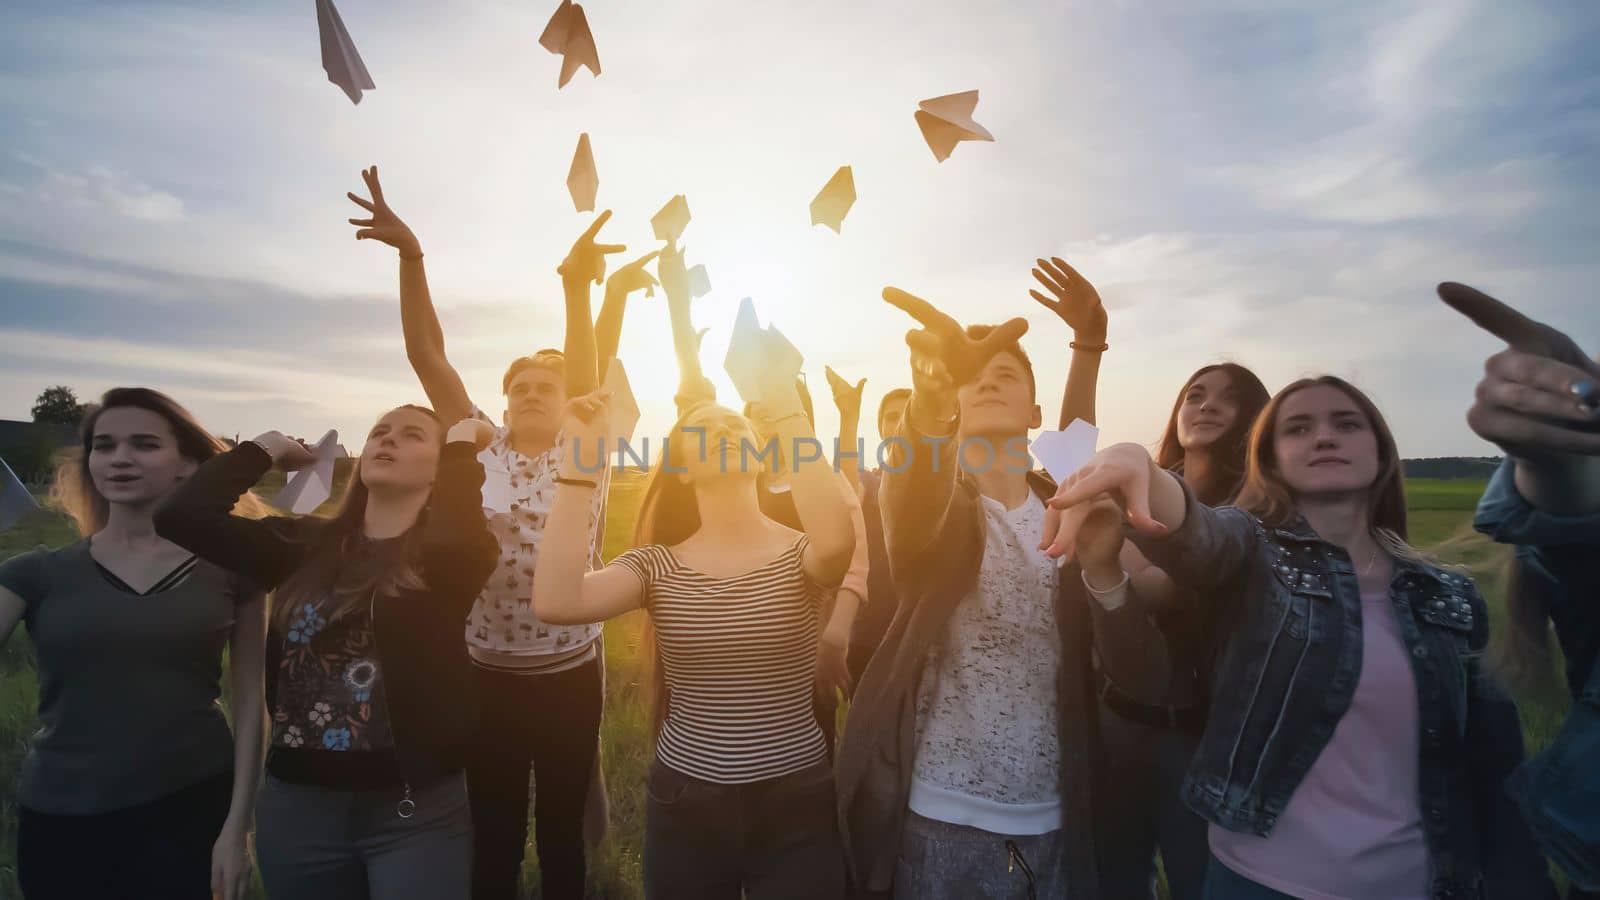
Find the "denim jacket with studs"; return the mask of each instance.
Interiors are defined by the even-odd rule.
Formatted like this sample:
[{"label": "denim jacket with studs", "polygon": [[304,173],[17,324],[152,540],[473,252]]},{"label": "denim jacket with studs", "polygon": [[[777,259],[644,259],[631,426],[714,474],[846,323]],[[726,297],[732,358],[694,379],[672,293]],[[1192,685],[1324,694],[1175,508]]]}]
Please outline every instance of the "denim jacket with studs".
[{"label": "denim jacket with studs", "polygon": [[[1302,519],[1276,528],[1235,507],[1204,507],[1184,485],[1187,510],[1183,525],[1161,538],[1133,537],[1148,558],[1213,605],[1202,613],[1206,622],[1205,676],[1213,700],[1200,745],[1192,760],[1183,789],[1185,802],[1211,823],[1232,831],[1269,835],[1289,800],[1327,744],[1351,702],[1362,667],[1362,606],[1356,570],[1345,551],[1321,539]],[[1421,818],[1430,858],[1430,898],[1534,898],[1554,896],[1544,864],[1516,807],[1502,788],[1505,778],[1524,759],[1521,728],[1514,702],[1488,675],[1482,658],[1489,631],[1483,601],[1471,579],[1418,561],[1396,559],[1389,595],[1411,660],[1421,729],[1419,772]]]}]

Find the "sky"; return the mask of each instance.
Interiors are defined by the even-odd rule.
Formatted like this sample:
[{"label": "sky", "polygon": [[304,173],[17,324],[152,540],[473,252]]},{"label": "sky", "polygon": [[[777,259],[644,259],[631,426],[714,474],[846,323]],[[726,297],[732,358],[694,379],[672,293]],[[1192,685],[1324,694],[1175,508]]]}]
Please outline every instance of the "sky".
[{"label": "sky", "polygon": [[[615,210],[602,235],[638,254],[656,248],[647,219],[674,194],[685,193],[694,217],[683,239],[689,262],[706,264],[714,290],[695,304],[705,366],[727,399],[735,395],[720,367],[737,304],[745,295],[804,352],[824,436],[835,432],[822,366],[867,381],[864,436],[881,393],[909,382],[904,315],[879,299],[891,283],[927,298],[965,322],[1025,317],[1046,423],[1055,421],[1071,333],[1028,295],[1034,258],[1060,255],[1098,287],[1111,318],[1098,398],[1102,441],[1155,442],[1181,384],[1196,367],[1227,358],[1251,366],[1272,390],[1301,375],[1335,372],[1374,396],[1408,457],[1493,453],[1463,421],[1485,358],[1500,347],[1435,299],[1437,281],[1460,280],[1496,295],[1600,352],[1600,54],[1600,4],[1453,0],[1341,4],[1260,0],[1037,2],[605,2],[585,4],[604,70],[556,88],[560,60],[536,44],[555,1],[342,0],[337,6],[378,87],[354,106],[322,72],[314,2],[9,2],[0,16],[0,418],[23,419],[42,388],[66,383],[86,399],[119,384],[167,390],[221,435],[338,430],[353,445],[384,409],[423,398],[402,351],[394,251],[352,237],[360,168],[378,163],[389,202],[420,237],[450,356],[479,405],[500,413],[499,376],[512,357],[561,342],[563,308],[555,267],[593,215],[575,212],[564,181],[580,132],[589,132],[600,177],[599,207]],[[639,436],[668,430],[675,376],[662,297],[630,302],[620,352],[643,410]],[[975,88],[994,143],[964,143],[938,164],[912,121],[918,100]],[[840,165],[852,165],[859,198],[838,234],[809,222],[808,203]]]}]

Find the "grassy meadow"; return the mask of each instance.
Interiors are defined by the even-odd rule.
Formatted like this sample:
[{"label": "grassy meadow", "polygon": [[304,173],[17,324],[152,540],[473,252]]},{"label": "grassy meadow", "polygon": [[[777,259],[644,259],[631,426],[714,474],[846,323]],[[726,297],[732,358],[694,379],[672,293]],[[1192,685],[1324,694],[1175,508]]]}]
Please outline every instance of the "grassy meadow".
[{"label": "grassy meadow", "polygon": [[[602,727],[604,768],[611,801],[611,826],[607,841],[590,856],[590,895],[625,900],[642,897],[640,883],[643,824],[643,781],[651,755],[638,666],[638,652],[642,621],[636,613],[606,625],[607,703]],[[1413,543],[1424,548],[1438,547],[1443,558],[1470,566],[1497,616],[1501,589],[1499,565],[1505,554],[1480,538],[1463,536],[1485,482],[1470,480],[1413,480],[1407,484]],[[38,699],[31,642],[19,635],[0,650],[0,898],[21,896],[15,880],[16,774],[30,736],[37,727],[34,711]],[[39,545],[60,546],[75,539],[76,534],[64,518],[42,511],[12,530],[0,534],[0,560]],[[627,547],[643,487],[642,477],[616,478],[611,490],[604,552],[607,560]],[[1541,748],[1553,737],[1565,712],[1565,697],[1558,695],[1522,698],[1522,712],[1530,753]],[[537,896],[537,863],[531,848],[524,865],[524,883],[531,896]],[[259,489],[268,494],[281,484],[281,476],[268,476]],[[265,897],[258,883],[252,897]]]}]

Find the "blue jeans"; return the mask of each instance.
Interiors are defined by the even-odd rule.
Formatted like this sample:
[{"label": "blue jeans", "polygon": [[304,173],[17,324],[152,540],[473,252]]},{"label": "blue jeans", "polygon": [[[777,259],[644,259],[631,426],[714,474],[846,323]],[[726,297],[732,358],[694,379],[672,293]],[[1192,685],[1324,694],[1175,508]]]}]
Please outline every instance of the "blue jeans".
[{"label": "blue jeans", "polygon": [[1261,885],[1248,879],[1229,869],[1212,856],[1207,870],[1202,900],[1295,900],[1292,896]]}]

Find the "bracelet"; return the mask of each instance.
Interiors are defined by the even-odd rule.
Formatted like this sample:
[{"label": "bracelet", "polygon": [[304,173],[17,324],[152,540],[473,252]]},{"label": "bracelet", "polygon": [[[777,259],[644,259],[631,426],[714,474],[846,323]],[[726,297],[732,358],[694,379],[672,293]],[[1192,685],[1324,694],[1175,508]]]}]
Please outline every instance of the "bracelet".
[{"label": "bracelet", "polygon": [[415,255],[409,255],[403,252],[399,254],[400,260],[419,260],[423,258],[423,252],[419,250]]},{"label": "bracelet", "polygon": [[555,484],[562,485],[580,486],[594,489],[598,487],[597,481],[585,479],[569,478],[559,476],[554,479]]},{"label": "bracelet", "polygon": [[1131,576],[1125,569],[1121,579],[1114,585],[1108,588],[1097,588],[1090,584],[1086,572],[1080,571],[1080,576],[1086,589],[1092,594],[1101,597],[1115,593],[1129,584]]},{"label": "bracelet", "polygon": [[1109,343],[1103,343],[1097,347],[1085,346],[1081,346],[1075,341],[1069,341],[1069,347],[1074,350],[1081,350],[1087,352],[1106,352],[1109,348]]},{"label": "bracelet", "polygon": [[798,418],[806,420],[809,424],[810,420],[803,411],[795,411],[784,415],[776,419],[771,420],[769,424],[776,425],[794,418]]}]

